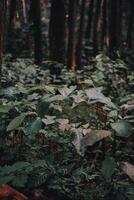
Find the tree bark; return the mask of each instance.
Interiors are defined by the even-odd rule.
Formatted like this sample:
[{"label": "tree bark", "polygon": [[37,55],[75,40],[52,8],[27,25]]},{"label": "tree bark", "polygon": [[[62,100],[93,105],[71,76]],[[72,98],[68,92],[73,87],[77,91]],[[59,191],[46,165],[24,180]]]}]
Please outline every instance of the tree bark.
[{"label": "tree bark", "polygon": [[76,35],[75,28],[76,18],[77,0],[69,0],[69,11],[68,26],[68,46],[67,59],[68,57],[67,65],[69,69],[72,69],[72,71],[76,71]]},{"label": "tree bark", "polygon": [[65,63],[65,43],[66,25],[66,13],[65,4],[65,0],[52,0],[51,3],[51,12],[49,28],[49,35],[50,53],[50,59],[54,61],[60,62],[61,63]]},{"label": "tree bark", "polygon": [[83,42],[84,30],[84,22],[85,10],[86,0],[82,0],[81,10],[80,17],[80,25],[79,29],[78,42],[77,47],[76,58],[77,68],[80,69],[82,68],[82,50],[83,44],[82,46]]},{"label": "tree bark", "polygon": [[118,0],[115,1],[111,0],[110,0],[109,11],[110,16],[109,17],[109,52],[113,54],[115,54],[118,47],[118,43],[117,30],[117,2]]},{"label": "tree bark", "polygon": [[101,39],[100,44],[101,42],[101,50],[102,50],[105,48],[103,47],[107,45],[105,39],[106,37],[107,39],[107,0],[105,0],[103,1],[102,10],[102,28]]},{"label": "tree bark", "polygon": [[3,51],[3,45],[4,31],[4,16],[5,12],[4,14],[5,10],[5,0],[2,0],[0,3],[0,83],[1,85],[2,71],[2,65]]},{"label": "tree bark", "polygon": [[98,52],[99,45],[98,34],[100,30],[100,26],[101,16],[101,0],[97,0],[96,3],[96,7],[95,16],[93,30],[93,52],[95,56]]},{"label": "tree bark", "polygon": [[133,30],[134,16],[134,4],[133,0],[129,0],[130,9],[129,20],[128,24],[127,39],[127,43],[129,48],[131,49],[132,47],[132,40]]},{"label": "tree bark", "polygon": [[35,64],[40,65],[42,61],[42,38],[41,23],[41,15],[40,0],[31,0],[31,6],[30,11],[31,9],[30,14],[32,16],[30,16],[32,19],[34,27],[34,52]]},{"label": "tree bark", "polygon": [[14,48],[15,44],[14,46],[15,38],[15,33],[16,17],[17,1],[18,0],[10,0],[9,3],[10,1],[9,6],[9,18],[8,29],[7,33],[8,35],[7,48],[7,52],[11,53],[14,58],[15,55],[15,46]]},{"label": "tree bark", "polygon": [[86,40],[90,40],[91,29],[92,27],[91,28],[93,16],[94,0],[90,0],[89,5],[88,18],[88,23],[87,24],[85,36]]}]

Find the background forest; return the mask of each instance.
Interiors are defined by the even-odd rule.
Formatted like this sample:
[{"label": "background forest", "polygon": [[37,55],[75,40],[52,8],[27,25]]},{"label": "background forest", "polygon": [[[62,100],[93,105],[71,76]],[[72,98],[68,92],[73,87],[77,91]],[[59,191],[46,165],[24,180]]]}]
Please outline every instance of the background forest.
[{"label": "background forest", "polygon": [[134,77],[134,0],[0,0],[0,200],[68,200],[134,200]]}]

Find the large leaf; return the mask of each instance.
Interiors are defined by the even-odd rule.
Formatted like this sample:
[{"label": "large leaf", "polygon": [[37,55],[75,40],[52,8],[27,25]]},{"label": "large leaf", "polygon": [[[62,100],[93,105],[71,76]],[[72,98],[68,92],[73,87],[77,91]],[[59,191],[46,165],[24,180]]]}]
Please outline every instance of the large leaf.
[{"label": "large leaf", "polygon": [[[78,128],[80,129],[76,128],[78,129],[74,129],[76,136],[73,142],[74,145],[78,153],[83,154],[84,151],[87,146],[92,146],[96,143],[105,138],[109,136],[111,136],[111,132],[110,131],[102,130],[98,130],[84,129],[82,132],[82,129]],[[82,135],[84,134],[85,136]]]},{"label": "large leaf", "polygon": [[7,131],[11,131],[14,130],[19,127],[24,120],[26,115],[26,113],[25,115],[24,113],[20,115],[12,120],[9,124],[7,128]]},{"label": "large leaf", "polygon": [[122,162],[121,164],[121,168],[125,174],[127,174],[131,180],[132,179],[134,182],[134,165],[131,164],[127,162]]},{"label": "large leaf", "polygon": [[0,113],[8,113],[11,108],[10,106],[6,105],[0,105]]},{"label": "large leaf", "polygon": [[26,168],[30,166],[30,163],[26,162],[17,162],[11,166],[10,165],[6,165],[0,169],[0,174],[5,175],[9,175],[10,173],[14,173],[15,172]]},{"label": "large leaf", "polygon": [[115,123],[111,124],[112,129],[115,131],[117,136],[123,137],[127,137],[131,136],[131,135],[133,132],[133,128],[130,123],[129,123],[126,121],[122,120],[117,123]]},{"label": "large leaf", "polygon": [[28,180],[28,175],[27,174],[23,172],[24,173],[20,173],[15,176],[13,180],[13,185],[17,187],[24,187]]},{"label": "large leaf", "polygon": [[56,122],[55,119],[57,117],[53,116],[44,116],[46,117],[42,119],[42,122],[46,125],[54,124]]},{"label": "large leaf", "polygon": [[42,121],[38,116],[34,121],[30,123],[30,124],[26,129],[26,134],[30,135],[36,133],[38,133],[41,128],[42,124]]},{"label": "large leaf", "polygon": [[111,157],[105,157],[107,158],[103,161],[102,166],[102,171],[101,169],[102,173],[106,179],[112,178],[111,177],[113,174],[116,168],[116,164],[115,160]]},{"label": "large leaf", "polygon": [[42,118],[46,115],[48,114],[50,103],[43,100],[40,100],[37,106],[37,109],[38,115]]},{"label": "large leaf", "polygon": [[86,134],[86,135],[81,141],[81,146],[83,147],[88,146],[92,146],[97,142],[109,136],[111,136],[111,132],[106,130],[93,130],[88,133],[90,134]]},{"label": "large leaf", "polygon": [[59,89],[60,94],[65,97],[68,97],[76,88],[76,86],[71,86],[68,88],[69,87],[65,87],[61,89]]},{"label": "large leaf", "polygon": [[14,175],[7,175],[9,176],[1,177],[0,178],[0,185],[3,184],[9,183],[10,182],[15,178]]},{"label": "large leaf", "polygon": [[99,102],[106,104],[108,107],[115,109],[117,109],[117,108],[114,103],[112,103],[111,99],[107,97],[104,96],[99,90],[100,89],[91,88],[93,89],[89,89],[85,91],[87,96],[88,96],[90,102],[91,101],[96,102],[94,101]]}]

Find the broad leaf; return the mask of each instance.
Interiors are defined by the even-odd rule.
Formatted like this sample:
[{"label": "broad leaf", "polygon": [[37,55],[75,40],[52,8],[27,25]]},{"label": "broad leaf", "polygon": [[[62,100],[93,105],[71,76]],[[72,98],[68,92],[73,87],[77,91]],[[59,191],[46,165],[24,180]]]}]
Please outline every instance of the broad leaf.
[{"label": "broad leaf", "polygon": [[68,97],[76,88],[76,86],[71,86],[68,88],[69,87],[65,87],[61,89],[59,89],[60,94],[65,97]]},{"label": "broad leaf", "polygon": [[25,172],[25,174],[23,173],[19,173],[21,174],[17,174],[14,178],[13,181],[13,185],[17,187],[24,187],[27,182],[28,178],[28,176]]},{"label": "broad leaf", "polygon": [[20,115],[12,120],[9,124],[7,128],[7,131],[11,131],[14,130],[19,127],[24,120],[26,115],[26,113],[25,115],[24,113]]},{"label": "broad leaf", "polygon": [[97,142],[109,136],[111,136],[111,132],[110,131],[102,130],[93,130],[91,131],[87,134],[85,136],[81,141],[81,146],[83,147],[88,146],[92,146]]},{"label": "broad leaf", "polygon": [[46,115],[48,114],[50,103],[43,100],[40,100],[37,106],[37,109],[38,115],[42,118]]},{"label": "broad leaf", "polygon": [[1,177],[0,178],[0,184],[6,184],[12,181],[15,177],[12,175],[7,175],[9,176]]},{"label": "broad leaf", "polygon": [[126,121],[122,120],[117,123],[115,123],[111,124],[112,129],[115,131],[117,136],[123,137],[127,137],[131,136],[131,135],[133,132],[133,127],[130,125],[131,124]]},{"label": "broad leaf", "polygon": [[102,173],[106,179],[112,178],[111,177],[113,174],[116,168],[116,164],[115,160],[111,157],[105,157],[107,158],[103,161],[102,166],[102,171],[101,169]]},{"label": "broad leaf", "polygon": [[8,113],[11,108],[10,106],[6,105],[0,105],[0,113]]},{"label": "broad leaf", "polygon": [[26,129],[26,134],[30,135],[36,133],[38,133],[41,128],[42,124],[42,122],[40,118],[38,118],[40,117],[36,118],[33,122],[32,121]]},{"label": "broad leaf", "polygon": [[91,88],[93,89],[86,90],[86,95],[88,96],[89,100],[94,102],[95,99],[96,102],[100,102],[105,104],[109,107],[114,109],[118,109],[117,108],[114,103],[112,103],[111,99],[107,97],[104,96],[99,90],[100,89]]},{"label": "broad leaf", "polygon": [[134,182],[134,165],[131,164],[127,162],[122,162],[121,164],[121,168],[125,174],[127,174],[131,180],[132,179]]}]

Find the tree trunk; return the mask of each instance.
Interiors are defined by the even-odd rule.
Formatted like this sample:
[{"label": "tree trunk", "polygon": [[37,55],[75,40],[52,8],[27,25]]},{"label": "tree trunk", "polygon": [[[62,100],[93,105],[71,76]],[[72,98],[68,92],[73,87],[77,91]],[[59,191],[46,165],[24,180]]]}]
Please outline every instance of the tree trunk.
[{"label": "tree trunk", "polygon": [[133,0],[129,0],[130,8],[129,20],[128,24],[127,39],[127,43],[129,48],[131,49],[132,47],[132,40],[133,30],[134,16],[134,4]]},{"label": "tree trunk", "polygon": [[98,34],[100,30],[101,15],[101,0],[97,0],[96,3],[96,8],[94,21],[93,32],[93,52],[95,56],[98,52],[99,45]]},{"label": "tree trunk", "polygon": [[117,2],[118,0],[115,1],[111,0],[110,0],[109,11],[110,16],[109,17],[109,49],[110,53],[115,53],[117,49],[117,42],[118,44],[117,37],[117,29],[116,31],[117,27]]},{"label": "tree trunk", "polygon": [[2,64],[3,50],[3,45],[4,31],[4,19],[5,5],[5,0],[2,0],[0,3],[0,83],[1,85],[1,80],[2,76],[1,78],[2,74]]},{"label": "tree trunk", "polygon": [[100,44],[101,42],[101,50],[102,50],[105,48],[103,47],[107,45],[105,39],[106,37],[107,39],[107,0],[105,0],[103,1],[102,10],[102,28],[101,39]]},{"label": "tree trunk", "polygon": [[76,22],[76,18],[77,0],[69,0],[69,13],[68,26],[69,24],[68,30],[69,34],[68,32],[68,52],[67,59],[68,57],[67,65],[69,69],[72,69],[72,71],[76,71],[76,42],[75,38],[76,40],[75,26]]},{"label": "tree trunk", "polygon": [[90,40],[91,28],[93,16],[94,0],[90,0],[89,5],[89,9],[88,14],[89,12],[88,17],[88,23],[87,24],[85,37],[87,41],[88,40],[89,41]]},{"label": "tree trunk", "polygon": [[80,24],[79,31],[78,40],[77,49],[76,56],[77,68],[80,69],[81,69],[82,65],[81,61],[82,63],[82,50],[83,44],[82,46],[83,41],[84,31],[84,20],[85,10],[86,0],[82,0],[81,10],[80,17],[81,15],[80,20]]},{"label": "tree trunk", "polygon": [[42,61],[42,38],[41,23],[41,15],[40,0],[31,0],[31,6],[30,11],[31,9],[30,14],[32,16],[30,16],[32,19],[34,27],[34,52],[35,64],[40,65]]},{"label": "tree trunk", "polygon": [[65,0],[52,0],[51,3],[51,12],[49,28],[49,34],[50,52],[50,59],[54,61],[60,62],[61,63],[65,63],[65,42],[66,24],[66,15],[65,4]]},{"label": "tree trunk", "polygon": [[14,46],[15,40],[15,33],[16,17],[17,1],[18,0],[10,0],[9,3],[10,1],[9,8],[9,21],[7,34],[8,34],[7,50],[7,52],[11,53],[14,58],[15,54],[15,44]]}]

